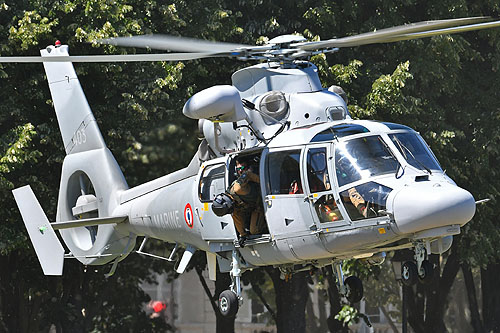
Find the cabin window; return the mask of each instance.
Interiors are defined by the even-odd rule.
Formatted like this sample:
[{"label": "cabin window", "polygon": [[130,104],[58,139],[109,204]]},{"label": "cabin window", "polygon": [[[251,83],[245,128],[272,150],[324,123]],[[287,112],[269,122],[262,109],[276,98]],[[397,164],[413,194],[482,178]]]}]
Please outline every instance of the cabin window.
[{"label": "cabin window", "polygon": [[352,221],[355,221],[370,218],[382,216],[385,214],[387,198],[392,189],[390,188],[374,182],[368,182],[368,183],[349,188],[349,189],[341,192],[340,195],[341,199],[348,214]]},{"label": "cabin window", "polygon": [[199,186],[199,197],[201,202],[212,202],[216,195],[225,191],[225,164],[218,164],[216,165],[210,165],[205,168],[202,175]]},{"label": "cabin window", "polygon": [[267,194],[298,194],[303,192],[300,176],[300,155],[301,151],[297,149],[298,150],[282,151],[269,153],[267,160],[267,168],[268,182],[266,182],[267,188]]},{"label": "cabin window", "polygon": [[307,156],[307,175],[309,187],[311,193],[326,191],[331,189],[330,181],[327,167],[326,150],[325,146],[320,148],[313,148],[309,149]]},{"label": "cabin window", "polygon": [[333,194],[328,194],[322,195],[319,199],[315,201],[314,206],[317,215],[320,222],[323,223],[333,222],[343,220],[343,217],[340,211],[334,198]]},{"label": "cabin window", "polygon": [[352,135],[367,133],[370,131],[366,127],[356,124],[339,124],[341,125],[336,125],[329,128],[315,135],[311,141],[312,142],[319,142],[330,141]]}]

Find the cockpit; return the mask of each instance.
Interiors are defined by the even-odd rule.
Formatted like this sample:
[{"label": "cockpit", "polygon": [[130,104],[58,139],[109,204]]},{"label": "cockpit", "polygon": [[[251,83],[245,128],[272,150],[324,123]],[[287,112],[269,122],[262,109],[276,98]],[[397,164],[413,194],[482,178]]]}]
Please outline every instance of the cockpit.
[{"label": "cockpit", "polygon": [[[387,216],[387,198],[394,188],[402,186],[401,178],[425,180],[434,172],[442,173],[441,167],[430,149],[418,133],[408,127],[396,124],[369,122],[373,128],[353,122],[329,127],[314,134],[308,145],[295,147],[270,149],[265,154],[265,163],[261,170],[265,176],[265,188],[263,189],[269,217],[283,215],[286,209],[293,210],[290,199],[297,198],[292,205],[301,209],[310,209],[316,224],[307,226],[311,229],[322,228],[323,224],[333,226]],[[287,197],[288,201],[282,203],[289,208],[280,207],[282,197]]]}]

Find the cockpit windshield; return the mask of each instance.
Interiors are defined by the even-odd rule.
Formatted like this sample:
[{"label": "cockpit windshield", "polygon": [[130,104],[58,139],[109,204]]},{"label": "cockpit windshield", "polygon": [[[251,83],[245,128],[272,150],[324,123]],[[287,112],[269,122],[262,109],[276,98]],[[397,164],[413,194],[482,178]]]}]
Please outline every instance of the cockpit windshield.
[{"label": "cockpit windshield", "polygon": [[383,174],[396,173],[399,163],[380,136],[369,136],[340,142],[336,144],[335,153],[335,162],[337,178],[339,187],[356,181]]},{"label": "cockpit windshield", "polygon": [[430,170],[441,170],[441,169],[436,159],[421,137],[418,134],[410,132],[406,132],[402,133],[390,134],[389,137],[409,164],[419,169]]}]

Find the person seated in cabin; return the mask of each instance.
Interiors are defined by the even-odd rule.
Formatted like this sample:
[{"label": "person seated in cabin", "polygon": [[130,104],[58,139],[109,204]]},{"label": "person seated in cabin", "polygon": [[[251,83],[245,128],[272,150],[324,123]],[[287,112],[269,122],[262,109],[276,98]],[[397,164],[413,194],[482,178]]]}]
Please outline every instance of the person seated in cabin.
[{"label": "person seated in cabin", "polygon": [[343,219],[339,209],[332,193],[321,196],[314,204],[316,211],[317,215],[321,223],[338,221]]},{"label": "person seated in cabin", "polygon": [[353,206],[357,209],[358,213],[362,215],[364,218],[368,218],[368,213],[367,204],[363,197],[358,191],[355,187],[351,187],[353,188],[348,189],[348,193],[349,199]]},{"label": "person seated in cabin", "polygon": [[289,189],[289,193],[287,194],[303,194],[302,186],[300,180],[301,179],[297,180],[294,179],[291,183]]},{"label": "person seated in cabin", "polygon": [[[368,217],[367,203],[363,197],[356,188],[355,186],[341,193],[344,204],[350,215],[356,219]],[[355,171],[348,159],[343,156],[337,160],[336,164],[336,168],[337,178],[340,186],[350,183],[359,179],[359,175]]]},{"label": "person seated in cabin", "polygon": [[248,161],[241,159],[236,159],[236,172],[238,177],[231,185],[228,192],[235,202],[232,216],[236,229],[240,235],[239,242],[242,247],[250,234],[261,234],[265,228],[265,219],[262,204],[262,199],[260,191],[260,181],[259,176],[255,173],[249,165]]}]

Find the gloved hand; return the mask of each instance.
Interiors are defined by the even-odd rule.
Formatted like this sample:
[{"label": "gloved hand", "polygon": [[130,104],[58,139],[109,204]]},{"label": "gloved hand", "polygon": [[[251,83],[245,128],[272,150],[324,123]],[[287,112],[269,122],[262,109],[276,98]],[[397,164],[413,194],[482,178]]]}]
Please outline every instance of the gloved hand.
[{"label": "gloved hand", "polygon": [[241,235],[238,241],[239,244],[241,248],[244,248],[245,244],[246,241],[248,237],[245,235],[242,236]]}]

